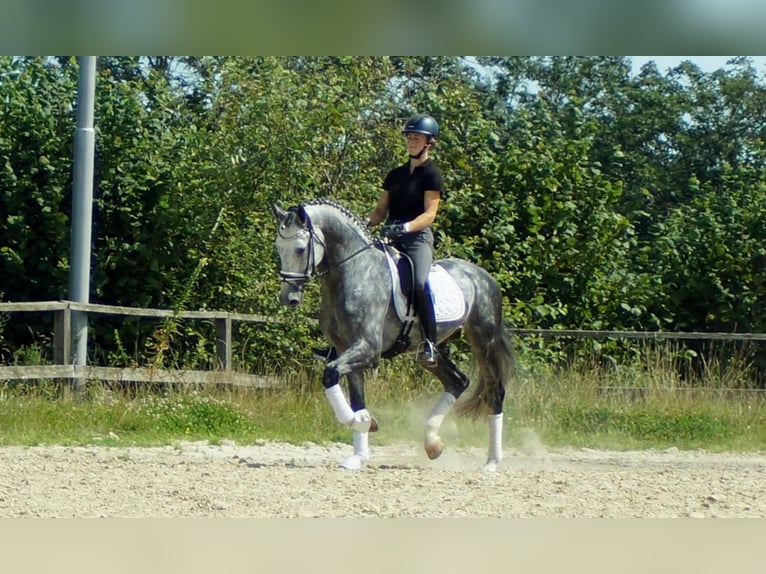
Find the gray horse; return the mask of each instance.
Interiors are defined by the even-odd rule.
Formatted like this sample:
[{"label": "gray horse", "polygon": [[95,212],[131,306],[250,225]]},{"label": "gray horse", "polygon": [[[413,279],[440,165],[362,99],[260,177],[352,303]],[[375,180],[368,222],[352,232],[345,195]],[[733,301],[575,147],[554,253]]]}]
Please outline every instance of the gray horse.
[{"label": "gray horse", "polygon": [[[365,407],[364,372],[379,365],[380,358],[415,352],[422,337],[417,319],[406,307],[406,291],[400,281],[406,258],[371,234],[364,221],[341,205],[330,200],[315,200],[287,210],[271,206],[278,225],[275,243],[281,262],[280,303],[295,308],[302,303],[304,284],[315,275],[321,282],[320,328],[338,353],[325,364],[322,380],[326,396],[338,421],[353,430],[353,454],[340,463],[344,468],[359,469],[370,458],[368,434],[377,430],[377,423]],[[461,331],[469,342],[478,371],[478,379],[459,404],[459,413],[477,417],[486,412],[489,425],[489,446],[486,468],[493,471],[502,458],[502,414],[505,386],[509,383],[514,362],[511,348],[504,330],[500,287],[482,267],[460,259],[450,258],[434,261],[429,281],[437,311],[438,359],[436,365],[424,366],[442,382],[444,390],[432,407],[425,424],[424,445],[429,458],[435,459],[443,452],[444,444],[438,433],[444,418],[469,386],[469,380],[449,358],[445,342]],[[338,383],[344,375],[347,379],[350,404]],[[438,281],[434,274],[442,271]]]}]

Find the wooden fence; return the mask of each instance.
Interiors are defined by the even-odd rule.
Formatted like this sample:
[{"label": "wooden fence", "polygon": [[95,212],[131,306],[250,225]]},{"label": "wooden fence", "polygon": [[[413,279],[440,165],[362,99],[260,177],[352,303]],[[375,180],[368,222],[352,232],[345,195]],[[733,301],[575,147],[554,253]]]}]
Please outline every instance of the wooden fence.
[{"label": "wooden fence", "polygon": [[[224,384],[257,388],[272,387],[276,384],[275,378],[237,372],[232,369],[232,326],[234,322],[253,323],[265,323],[271,320],[266,316],[218,311],[176,311],[93,304],[86,304],[67,301],[49,301],[45,302],[0,302],[0,313],[24,313],[33,312],[54,313],[53,365],[0,366],[0,380],[69,379],[76,387],[86,380],[130,382],[208,384]],[[149,318],[173,318],[188,320],[208,320],[214,322],[216,330],[216,361],[218,368],[210,371],[148,368],[118,368],[72,365],[72,312],[84,312],[89,316],[106,315],[127,316]]]},{"label": "wooden fence", "polygon": [[[766,341],[766,333],[689,332],[634,331],[577,330],[549,329],[516,329],[512,332],[517,336],[540,336],[544,338],[557,338],[562,337],[579,338],[645,340],[691,340],[761,342]],[[721,397],[756,397],[760,399],[766,397],[766,388],[741,388],[709,389],[697,387],[668,388],[669,392],[690,394],[695,393],[699,394],[706,393]],[[634,398],[645,396],[659,390],[642,387],[630,387],[608,386],[599,388],[599,392],[603,394],[618,394]]]},{"label": "wooden fence", "polygon": [[541,329],[512,329],[513,334],[519,336],[537,335],[548,338],[562,337],[585,338],[620,338],[636,340],[706,340],[729,341],[766,341],[766,333],[725,333],[703,332],[675,332],[653,331],[619,331],[585,330]]},{"label": "wooden fence", "polygon": [[[275,386],[275,378],[235,372],[232,366],[232,326],[235,322],[252,323],[265,323],[273,321],[270,317],[250,314],[232,313],[221,311],[176,311],[93,304],[85,304],[68,301],[49,301],[45,302],[0,302],[0,313],[43,312],[54,314],[54,364],[30,366],[0,366],[0,380],[69,379],[76,384],[85,380],[102,380],[107,381],[206,384],[225,384],[261,388]],[[71,318],[73,312],[85,312],[90,316],[107,315],[213,321],[216,329],[216,360],[218,368],[210,371],[190,370],[174,370],[151,368],[118,368],[71,365],[72,345]],[[627,331],[512,329],[512,335],[522,337],[526,336],[588,338],[620,338],[638,340],[679,340],[766,341],[766,333],[730,333]]]}]

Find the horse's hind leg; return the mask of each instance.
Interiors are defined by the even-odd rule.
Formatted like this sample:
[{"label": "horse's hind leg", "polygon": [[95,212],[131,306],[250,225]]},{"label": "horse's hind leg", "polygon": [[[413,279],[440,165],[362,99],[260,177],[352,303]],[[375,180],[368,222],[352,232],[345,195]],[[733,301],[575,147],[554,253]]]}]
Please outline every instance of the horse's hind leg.
[{"label": "horse's hind leg", "polygon": [[445,417],[450,411],[459,397],[469,384],[468,378],[455,365],[447,356],[444,349],[440,349],[438,364],[427,369],[439,378],[443,385],[445,390],[439,397],[432,407],[427,417],[425,425],[424,446],[429,459],[433,460],[439,457],[444,449],[444,443],[438,433]]},{"label": "horse's hind leg", "polygon": [[499,346],[503,349],[496,356],[488,359],[487,364],[480,366],[479,375],[482,380],[479,385],[486,389],[485,400],[489,411],[487,416],[489,440],[486,469],[493,472],[502,459],[503,409],[503,404],[505,396],[505,389],[502,383],[502,375],[497,375],[508,367],[498,365],[496,357],[508,358],[507,349],[504,345],[508,342],[504,340]]},{"label": "horse's hind leg", "polygon": [[494,471],[497,465],[501,462],[503,454],[502,447],[503,423],[503,412],[495,414],[488,414],[489,442],[486,465],[485,469],[489,471]]},{"label": "horse's hind leg", "polygon": [[[474,352],[479,368],[479,379],[475,394],[467,400],[464,412],[477,415],[485,408],[489,411],[487,416],[489,431],[489,443],[486,470],[494,470],[502,458],[503,406],[505,395],[505,384],[509,381],[513,368],[513,353],[502,326],[502,321],[498,318],[495,322],[469,326],[464,330]],[[499,317],[500,311],[496,311]]]}]

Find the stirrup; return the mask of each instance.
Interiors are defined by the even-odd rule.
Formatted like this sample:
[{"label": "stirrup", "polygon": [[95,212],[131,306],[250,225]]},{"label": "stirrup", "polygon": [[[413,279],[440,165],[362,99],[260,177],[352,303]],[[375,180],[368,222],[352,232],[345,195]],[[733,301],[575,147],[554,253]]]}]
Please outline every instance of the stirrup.
[{"label": "stirrup", "polygon": [[438,357],[438,352],[434,344],[430,340],[426,339],[418,345],[416,353],[416,361],[423,365],[436,365]]},{"label": "stirrup", "polygon": [[329,361],[334,360],[338,356],[335,347],[312,347],[311,349],[313,357],[318,360],[325,361]]}]

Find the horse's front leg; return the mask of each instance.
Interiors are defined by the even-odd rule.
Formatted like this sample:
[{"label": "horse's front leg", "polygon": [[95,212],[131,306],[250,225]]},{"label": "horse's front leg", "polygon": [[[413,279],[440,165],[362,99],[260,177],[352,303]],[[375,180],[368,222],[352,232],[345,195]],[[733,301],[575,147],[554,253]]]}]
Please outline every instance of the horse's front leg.
[{"label": "horse's front leg", "polygon": [[[369,418],[370,424],[369,430],[357,429],[353,429],[353,454],[345,459],[341,463],[341,467],[351,470],[357,470],[363,466],[368,462],[370,457],[369,442],[369,432],[374,432],[378,430],[377,422],[371,414]],[[351,409],[356,413],[368,412],[366,408],[364,394],[364,383],[365,371],[357,371],[347,375],[350,404]]]},{"label": "horse's front leg", "polygon": [[[342,467],[355,470],[364,465],[369,459],[369,445],[368,432],[377,430],[377,423],[366,409],[364,395],[364,370],[377,363],[376,355],[369,345],[362,341],[350,347],[335,360],[326,365],[323,375],[323,384],[326,396],[338,421],[344,425],[352,428],[354,440],[354,454],[341,462]],[[346,376],[349,384],[350,404],[347,400],[339,383],[341,376]]]}]

